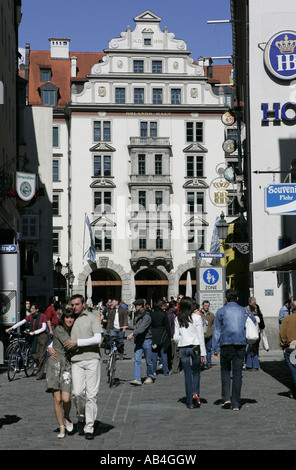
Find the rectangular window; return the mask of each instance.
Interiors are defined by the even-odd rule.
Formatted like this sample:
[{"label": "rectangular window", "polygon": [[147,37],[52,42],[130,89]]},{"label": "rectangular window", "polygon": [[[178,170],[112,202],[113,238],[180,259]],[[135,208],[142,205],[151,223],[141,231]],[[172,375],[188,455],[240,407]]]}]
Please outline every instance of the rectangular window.
[{"label": "rectangular window", "polygon": [[156,249],[163,249],[163,230],[161,229],[157,229],[156,234]]},{"label": "rectangular window", "polygon": [[187,156],[187,171],[186,173],[187,177],[203,177],[204,175],[203,161],[203,157],[201,156]]},{"label": "rectangular window", "polygon": [[52,132],[52,143],[53,147],[59,147],[59,128],[57,127],[53,127]]},{"label": "rectangular window", "polygon": [[157,136],[157,122],[149,122],[141,121],[140,126],[140,136],[143,137],[149,137],[156,138]]},{"label": "rectangular window", "polygon": [[158,88],[154,88],[153,91],[153,104],[162,104],[162,89]]},{"label": "rectangular window", "polygon": [[155,175],[162,175],[162,155],[160,154],[156,154],[155,157]]},{"label": "rectangular window", "polygon": [[134,73],[143,73],[144,71],[144,61],[142,60],[134,60],[133,65],[133,69]]},{"label": "rectangular window", "polygon": [[47,82],[51,80],[51,69],[40,69],[40,82]]},{"label": "rectangular window", "polygon": [[152,62],[152,73],[162,73],[162,61],[154,60]]},{"label": "rectangular window", "polygon": [[95,250],[98,251],[112,251],[112,234],[111,230],[96,230],[95,233]]},{"label": "rectangular window", "polygon": [[140,228],[139,233],[139,249],[147,249],[147,234],[146,230],[142,229],[142,231]]},{"label": "rectangular window", "polygon": [[173,104],[177,105],[181,104],[181,89],[171,89],[171,104]]},{"label": "rectangular window", "polygon": [[190,214],[204,212],[204,193],[202,192],[188,192],[187,195],[187,210]]},{"label": "rectangular window", "polygon": [[58,254],[59,252],[59,233],[53,233],[52,236],[52,245],[53,253]]},{"label": "rectangular window", "polygon": [[155,204],[157,209],[160,210],[161,210],[161,207],[163,203],[163,192],[161,191],[156,191],[155,194]]},{"label": "rectangular window", "polygon": [[52,169],[53,181],[59,181],[59,160],[53,160],[53,165]]},{"label": "rectangular window", "polygon": [[135,88],[134,91],[134,104],[144,104],[144,89],[142,88]]},{"label": "rectangular window", "polygon": [[107,176],[111,176],[111,156],[107,156],[95,155],[94,158],[94,176],[98,177]]},{"label": "rectangular window", "polygon": [[109,121],[94,121],[94,141],[111,141],[111,122]]},{"label": "rectangular window", "polygon": [[139,210],[146,210],[146,191],[139,191],[138,200],[139,206]]},{"label": "rectangular window", "polygon": [[144,38],[144,45],[151,45],[151,38]]},{"label": "rectangular window", "polygon": [[101,213],[105,211],[105,212],[110,213],[111,211],[112,200],[112,196],[110,191],[95,191],[94,194],[94,209],[95,211],[99,211]]},{"label": "rectangular window", "polygon": [[203,250],[205,249],[204,238],[204,230],[195,230],[193,229],[188,231],[187,238],[187,249],[188,251]]},{"label": "rectangular window", "polygon": [[141,175],[145,175],[146,173],[146,155],[144,154],[139,154],[138,157],[138,174]]},{"label": "rectangular window", "polygon": [[59,215],[59,196],[57,195],[53,195],[52,210],[52,214],[55,215]]},{"label": "rectangular window", "polygon": [[186,138],[187,142],[203,142],[204,137],[203,136],[203,123],[201,122],[187,122],[186,125]]},{"label": "rectangular window", "polygon": [[39,217],[38,215],[30,214],[26,214],[28,215],[23,215],[21,219],[21,233],[22,239],[27,240],[35,240],[39,239]]},{"label": "rectangular window", "polygon": [[47,106],[56,106],[57,101],[56,96],[57,98],[57,94],[56,90],[42,90],[41,95],[41,97],[42,105]]},{"label": "rectangular window", "polygon": [[116,88],[115,93],[115,100],[116,104],[124,104],[125,102],[125,88]]}]

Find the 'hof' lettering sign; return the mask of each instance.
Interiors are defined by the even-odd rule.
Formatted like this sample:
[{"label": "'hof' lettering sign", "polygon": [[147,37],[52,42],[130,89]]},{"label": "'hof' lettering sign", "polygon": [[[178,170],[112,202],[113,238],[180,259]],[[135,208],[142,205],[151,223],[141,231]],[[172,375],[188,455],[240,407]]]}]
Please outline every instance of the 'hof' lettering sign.
[{"label": "'hof' lettering sign", "polygon": [[272,36],[267,43],[264,52],[264,62],[267,69],[274,77],[283,80],[291,80],[296,78],[296,31],[286,30],[277,33]]}]

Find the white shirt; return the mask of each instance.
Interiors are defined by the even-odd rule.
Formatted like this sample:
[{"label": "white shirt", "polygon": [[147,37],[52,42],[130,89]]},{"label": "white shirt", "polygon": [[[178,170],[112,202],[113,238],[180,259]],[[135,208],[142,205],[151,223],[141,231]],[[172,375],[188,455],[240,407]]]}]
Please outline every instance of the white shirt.
[{"label": "white shirt", "polygon": [[183,347],[191,345],[200,345],[201,352],[201,356],[206,356],[206,351],[204,339],[204,333],[202,319],[200,315],[193,313],[191,317],[192,319],[192,323],[189,323],[188,328],[180,327],[177,316],[175,319],[175,327],[174,340],[177,344],[178,347]]},{"label": "white shirt", "polygon": [[114,328],[119,329],[120,329],[119,318],[118,309],[116,309],[116,311],[114,321]]}]

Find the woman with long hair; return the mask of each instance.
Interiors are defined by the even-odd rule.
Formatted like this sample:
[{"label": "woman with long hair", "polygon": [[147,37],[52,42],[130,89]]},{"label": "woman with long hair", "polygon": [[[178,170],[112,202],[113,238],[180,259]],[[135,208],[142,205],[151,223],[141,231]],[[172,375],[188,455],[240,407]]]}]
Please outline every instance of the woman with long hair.
[{"label": "woman with long hair", "polygon": [[64,343],[70,338],[70,333],[75,320],[75,316],[72,309],[67,307],[60,317],[59,322],[54,334],[53,342],[48,348],[50,356],[48,360],[46,375],[46,383],[47,385],[46,392],[52,393],[53,397],[55,414],[60,430],[57,438],[64,438],[66,429],[69,432],[73,431],[73,424],[69,416],[71,405],[71,364],[69,351],[64,347]]},{"label": "woman with long hair", "polygon": [[206,359],[206,351],[204,337],[203,325],[201,316],[194,313],[192,299],[189,297],[183,297],[180,302],[178,315],[175,320],[175,327],[174,340],[177,344],[179,350],[179,354],[184,373],[187,405],[188,409],[192,409],[200,406],[200,400],[199,396],[200,392],[200,370],[201,362],[204,363]]}]

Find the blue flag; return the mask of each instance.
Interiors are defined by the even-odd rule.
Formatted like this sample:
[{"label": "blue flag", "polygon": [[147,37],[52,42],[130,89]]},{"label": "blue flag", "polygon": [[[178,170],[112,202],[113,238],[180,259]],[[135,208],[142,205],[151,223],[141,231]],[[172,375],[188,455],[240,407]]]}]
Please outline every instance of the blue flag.
[{"label": "blue flag", "polygon": [[217,224],[221,219],[217,215],[216,220],[214,226],[212,237],[211,241],[210,252],[216,253],[220,252],[220,241],[218,233]]},{"label": "blue flag", "polygon": [[92,229],[88,216],[86,216],[86,223],[88,227],[90,235],[90,247],[87,254],[88,259],[89,259],[94,262],[95,260],[95,244]]}]

